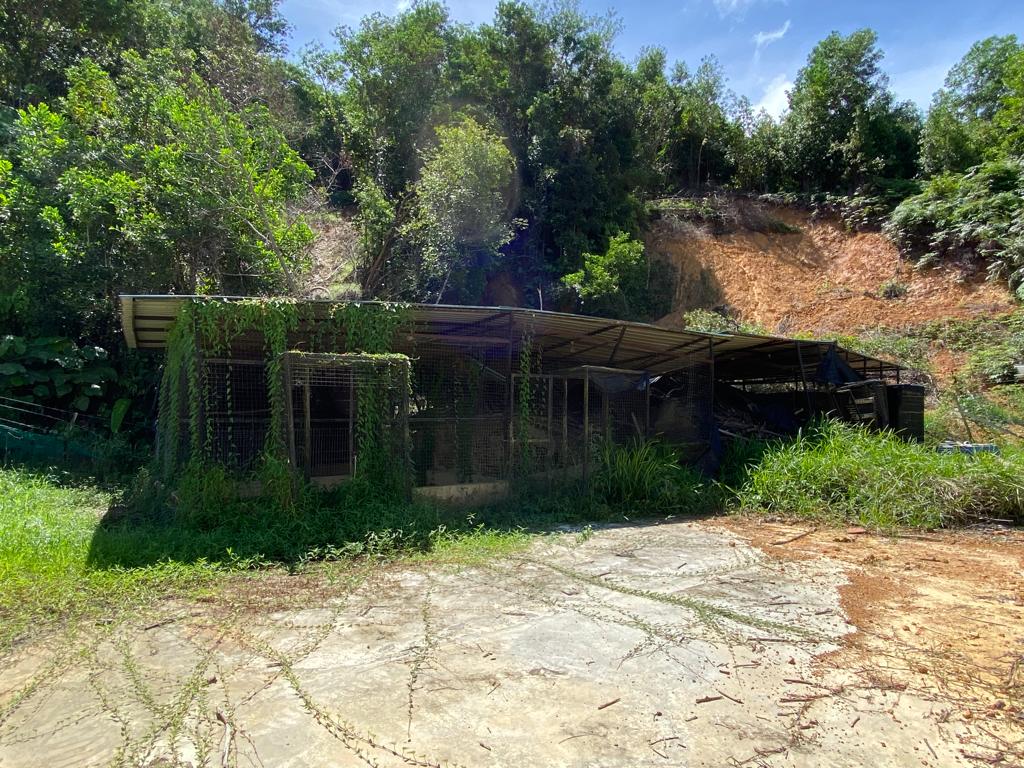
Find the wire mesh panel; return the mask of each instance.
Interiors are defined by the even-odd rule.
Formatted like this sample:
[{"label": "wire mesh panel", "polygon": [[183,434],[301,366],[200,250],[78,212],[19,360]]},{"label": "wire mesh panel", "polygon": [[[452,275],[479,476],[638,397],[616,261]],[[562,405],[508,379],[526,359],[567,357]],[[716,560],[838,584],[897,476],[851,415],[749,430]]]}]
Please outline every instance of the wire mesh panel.
[{"label": "wire mesh panel", "polygon": [[568,470],[586,474],[589,457],[604,441],[620,444],[647,437],[649,431],[649,408],[650,378],[647,373],[592,366],[551,374],[514,375],[512,451],[515,472],[526,475],[558,477]]},{"label": "wire mesh panel", "polygon": [[354,354],[341,354],[288,352],[283,358],[286,397],[288,444],[293,464],[311,478],[343,478],[357,474],[364,466],[370,451],[382,454],[385,460],[404,463],[408,456],[408,359],[398,356],[379,357]]},{"label": "wire mesh panel", "polygon": [[208,359],[203,366],[205,399],[204,405],[209,456],[215,461],[231,468],[244,470],[252,467],[263,452],[270,423],[270,408],[267,389],[267,372],[265,363],[261,360]]},{"label": "wire mesh panel", "polygon": [[425,353],[414,364],[409,420],[416,485],[431,486],[492,482],[505,478],[507,471],[508,398],[507,378],[485,356],[455,349]]},{"label": "wire mesh panel", "polygon": [[512,471],[524,475],[551,473],[555,470],[581,466],[584,446],[583,433],[584,418],[583,414],[582,383],[556,374],[516,374],[513,378],[511,449]]},{"label": "wire mesh panel", "polygon": [[707,451],[711,444],[714,428],[713,376],[710,361],[694,358],[678,369],[655,380],[652,387],[651,408],[651,436],[672,445],[677,449],[684,460],[695,460]]}]

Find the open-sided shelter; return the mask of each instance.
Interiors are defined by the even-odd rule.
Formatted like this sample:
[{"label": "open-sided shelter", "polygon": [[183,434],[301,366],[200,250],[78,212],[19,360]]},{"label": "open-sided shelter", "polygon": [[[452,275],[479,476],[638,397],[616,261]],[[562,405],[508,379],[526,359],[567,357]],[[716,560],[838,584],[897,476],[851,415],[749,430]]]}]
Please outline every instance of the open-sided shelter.
[{"label": "open-sided shelter", "polygon": [[803,421],[819,411],[859,420],[856,408],[867,409],[864,393],[842,394],[843,387],[871,389],[871,409],[877,410],[877,392],[899,381],[900,367],[827,342],[673,330],[646,324],[519,308],[169,296],[122,296],[123,328],[129,347],[167,351],[158,438],[160,458],[168,472],[198,456],[236,470],[249,470],[270,452],[281,457],[293,471],[319,483],[331,483],[387,464],[408,466],[408,484],[423,487],[462,487],[472,484],[501,484],[519,472],[540,476],[568,472],[587,477],[592,448],[601,441],[623,442],[656,436],[673,443],[687,459],[699,460],[717,445],[716,398],[740,399],[748,409],[776,399]]}]

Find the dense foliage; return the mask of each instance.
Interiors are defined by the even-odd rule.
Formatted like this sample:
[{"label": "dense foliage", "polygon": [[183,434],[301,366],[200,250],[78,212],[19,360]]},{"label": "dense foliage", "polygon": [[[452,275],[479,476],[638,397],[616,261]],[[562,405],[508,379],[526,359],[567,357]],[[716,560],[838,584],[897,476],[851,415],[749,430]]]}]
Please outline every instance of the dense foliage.
[{"label": "dense foliage", "polygon": [[1005,455],[989,454],[975,456],[937,453],[933,447],[904,441],[891,433],[878,433],[836,422],[825,422],[792,442],[766,447],[760,456],[746,456],[747,470],[739,473],[738,502],[746,510],[836,522],[855,522],[875,528],[923,527],[930,528],[995,519],[1024,521],[1024,484],[1021,479],[1021,454],[1014,448]]},{"label": "dense foliage", "polygon": [[0,331],[23,339],[60,337],[77,347],[103,346],[116,373],[101,398],[63,400],[96,409],[127,393],[138,399],[152,384],[152,372],[129,363],[120,347],[115,298],[120,292],[303,293],[315,234],[304,213],[323,204],[350,207],[358,238],[351,263],[335,265],[331,275],[373,297],[434,301],[539,304],[634,319],[658,317],[672,302],[672,277],[644,250],[642,234],[660,199],[679,200],[723,189],[777,196],[825,196],[853,227],[878,226],[902,200],[887,229],[912,259],[967,255],[1020,284],[1020,160],[1024,147],[1024,55],[1014,35],[980,40],[952,70],[926,118],[891,93],[874,31],[830,34],[811,50],[788,95],[788,111],[776,119],[731,92],[717,59],[672,63],[655,47],[628,63],[615,52],[616,23],[587,15],[572,3],[543,6],[502,0],[489,24],[457,24],[442,4],[426,0],[390,16],[377,13],[335,33],[335,43],[287,57],[287,26],[274,0],[107,0],[104,4],[12,1],[0,4],[0,293]]}]

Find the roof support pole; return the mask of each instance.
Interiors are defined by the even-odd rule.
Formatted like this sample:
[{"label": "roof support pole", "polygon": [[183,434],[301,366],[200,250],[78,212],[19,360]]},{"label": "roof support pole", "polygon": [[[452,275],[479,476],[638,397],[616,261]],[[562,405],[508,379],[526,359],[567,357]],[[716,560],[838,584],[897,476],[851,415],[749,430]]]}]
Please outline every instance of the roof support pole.
[{"label": "roof support pole", "polygon": [[813,409],[811,397],[809,392],[805,366],[802,351],[802,343],[797,340],[796,346],[800,371],[800,375],[805,395],[808,411],[808,417],[812,415]]},{"label": "roof support pole", "polygon": [[708,338],[709,348],[709,362],[710,410],[712,429],[714,429],[715,385],[715,356],[714,339]]},{"label": "roof support pole", "polygon": [[508,387],[507,410],[507,425],[508,473],[509,481],[513,476],[515,468],[514,445],[514,413],[515,381],[513,377],[513,363],[512,356],[514,347],[513,342],[513,335],[514,321],[512,313],[507,313],[507,326],[506,365],[507,372],[506,381]]},{"label": "roof support pole", "polygon": [[583,469],[584,489],[589,491],[589,465],[590,443],[589,404],[589,394],[590,390],[589,381],[589,369],[585,367],[584,371],[583,394]]}]

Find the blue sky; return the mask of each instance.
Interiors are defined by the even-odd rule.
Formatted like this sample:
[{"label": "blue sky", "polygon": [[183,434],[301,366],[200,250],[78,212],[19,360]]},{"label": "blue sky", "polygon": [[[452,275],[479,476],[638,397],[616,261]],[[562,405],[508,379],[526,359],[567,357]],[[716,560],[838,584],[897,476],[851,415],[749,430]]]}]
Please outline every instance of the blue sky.
[{"label": "blue sky", "polygon": [[[610,3],[602,0],[581,0],[583,10],[599,16],[612,9],[623,24],[616,45],[620,54],[631,61],[645,45],[665,48],[670,62],[682,59],[693,67],[706,54],[716,54],[724,66],[732,89],[777,115],[785,108],[785,92],[813,45],[833,30],[848,33],[865,26],[875,29],[885,56],[883,65],[897,94],[925,108],[949,69],[976,40],[995,34],[1024,34],[1024,0],[652,0]],[[331,43],[331,30],[340,25],[355,26],[361,17],[376,11],[393,14],[409,0],[395,0],[383,3],[370,0],[283,0],[281,10],[293,25],[291,48],[296,51],[309,42]],[[450,0],[447,4],[455,20],[471,23],[490,21],[497,0]]]}]

